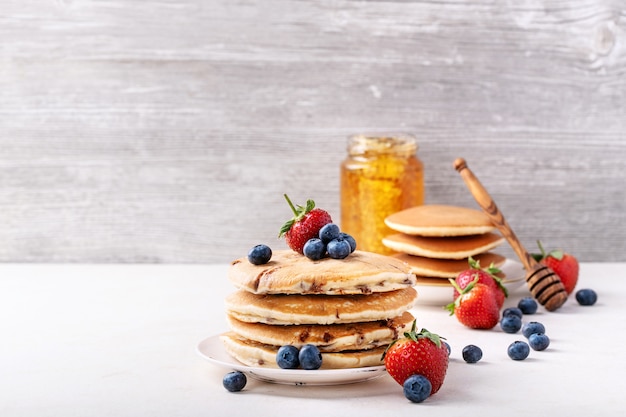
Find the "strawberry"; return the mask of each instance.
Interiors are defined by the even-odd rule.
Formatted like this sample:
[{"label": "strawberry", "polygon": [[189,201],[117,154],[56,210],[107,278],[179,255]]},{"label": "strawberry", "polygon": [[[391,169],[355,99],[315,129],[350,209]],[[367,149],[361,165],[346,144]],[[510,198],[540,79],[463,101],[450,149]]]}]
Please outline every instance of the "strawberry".
[{"label": "strawberry", "polygon": [[303,253],[303,248],[306,242],[311,238],[318,237],[320,229],[325,225],[332,222],[331,216],[324,210],[316,208],[313,200],[307,200],[306,206],[294,206],[286,194],[284,196],[292,210],[295,216],[285,223],[280,229],[279,238],[284,236],[287,244],[291,249],[301,254]]},{"label": "strawberry", "polygon": [[472,282],[463,289],[458,288],[455,281],[451,279],[449,280],[459,293],[459,295],[454,302],[447,305],[446,308],[450,311],[450,315],[454,314],[457,318],[459,322],[468,327],[475,329],[490,329],[498,325],[500,309],[497,303],[495,290],[489,286],[479,282],[477,277]]},{"label": "strawberry", "polygon": [[[468,263],[470,268],[458,274],[455,280],[459,288],[463,289],[468,285],[476,278],[478,278],[478,282],[490,286],[495,290],[496,298],[499,308],[501,308],[506,297],[508,297],[508,292],[502,281],[502,280],[495,275],[501,272],[500,268],[495,267],[493,263],[487,268],[480,268],[480,262],[469,256]],[[459,291],[454,287],[453,299],[456,299],[459,295]]]},{"label": "strawberry", "polygon": [[443,384],[449,361],[447,348],[441,341],[441,337],[424,329],[416,334],[416,321],[414,321],[410,332],[405,332],[403,337],[393,342],[388,346],[383,355],[384,363],[387,371],[392,378],[402,386],[407,378],[417,374],[422,375],[428,379],[432,386],[431,395],[437,392]]},{"label": "strawberry", "polygon": [[561,250],[553,250],[546,253],[540,241],[536,241],[541,252],[538,254],[532,254],[533,258],[549,268],[558,275],[564,287],[567,294],[571,294],[575,288],[578,280],[579,270],[579,264],[577,260],[573,255],[566,253]]}]

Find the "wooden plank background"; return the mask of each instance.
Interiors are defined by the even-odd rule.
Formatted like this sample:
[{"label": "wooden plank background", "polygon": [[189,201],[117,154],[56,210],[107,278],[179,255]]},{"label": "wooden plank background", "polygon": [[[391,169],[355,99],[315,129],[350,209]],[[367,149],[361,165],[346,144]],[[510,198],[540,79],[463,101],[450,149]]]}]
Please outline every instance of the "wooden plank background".
[{"label": "wooden plank background", "polygon": [[536,238],[574,253],[583,261],[626,261],[626,2],[622,0],[351,1],[223,0],[55,0],[42,1],[2,0],[0,18],[0,262],[225,262],[245,254],[250,246],[263,241],[275,248],[285,247],[276,237],[280,225],[289,215],[283,192],[299,203],[311,197],[339,219],[338,171],[348,134],[363,131],[406,131],[419,136],[419,155],[426,165],[426,202],[477,207],[451,164],[457,156],[465,157],[527,247],[534,248]]}]

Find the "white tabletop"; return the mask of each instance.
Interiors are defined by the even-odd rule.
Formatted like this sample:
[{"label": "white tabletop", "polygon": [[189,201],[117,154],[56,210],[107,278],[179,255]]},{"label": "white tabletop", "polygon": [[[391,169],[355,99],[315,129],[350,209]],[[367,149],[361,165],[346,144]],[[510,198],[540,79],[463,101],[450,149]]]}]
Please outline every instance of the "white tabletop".
[{"label": "white tabletop", "polygon": [[[580,307],[572,297],[555,313],[540,308],[537,314],[523,319],[543,322],[552,344],[545,352],[532,351],[528,359],[518,362],[507,358],[506,346],[523,335],[503,333],[498,327],[489,331],[467,330],[438,306],[435,299],[422,298],[413,310],[419,325],[446,337],[453,350],[446,380],[440,392],[418,405],[406,400],[400,387],[387,375],[367,382],[329,387],[277,385],[251,379],[241,393],[229,393],[221,386],[225,370],[203,359],[195,350],[200,340],[227,330],[222,299],[234,289],[226,278],[227,265],[0,265],[0,416],[152,416],[313,416],[356,415],[360,416],[415,415],[425,408],[436,415],[528,416],[533,415],[621,415],[626,409],[624,398],[626,358],[622,351],[626,341],[626,264],[582,263],[579,287],[595,288],[600,298],[593,307]],[[471,343],[482,347],[484,357],[478,364],[466,364],[461,357],[461,347]],[[528,291],[521,285],[506,303],[513,306]]]}]

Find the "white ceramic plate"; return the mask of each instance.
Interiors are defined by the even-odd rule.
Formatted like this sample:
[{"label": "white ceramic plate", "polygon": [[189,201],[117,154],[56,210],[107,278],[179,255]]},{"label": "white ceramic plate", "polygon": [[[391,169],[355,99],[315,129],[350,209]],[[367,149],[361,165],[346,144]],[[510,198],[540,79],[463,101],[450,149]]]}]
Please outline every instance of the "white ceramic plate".
[{"label": "white ceramic plate", "polygon": [[[442,278],[426,283],[422,283],[418,282],[415,287],[418,292],[418,297],[416,306],[420,304],[433,305],[446,305],[452,301],[453,291],[451,284],[447,280]],[[504,273],[506,277],[503,282],[509,293],[516,289],[520,286],[525,283],[525,271],[521,263],[507,258],[504,263],[500,268]]]},{"label": "white ceramic plate", "polygon": [[386,372],[384,366],[379,366],[344,369],[314,370],[288,369],[273,368],[251,367],[238,362],[226,352],[217,334],[201,341],[197,347],[198,353],[204,358],[215,365],[229,371],[238,370],[253,378],[266,382],[297,385],[336,385],[361,382],[382,376]]}]

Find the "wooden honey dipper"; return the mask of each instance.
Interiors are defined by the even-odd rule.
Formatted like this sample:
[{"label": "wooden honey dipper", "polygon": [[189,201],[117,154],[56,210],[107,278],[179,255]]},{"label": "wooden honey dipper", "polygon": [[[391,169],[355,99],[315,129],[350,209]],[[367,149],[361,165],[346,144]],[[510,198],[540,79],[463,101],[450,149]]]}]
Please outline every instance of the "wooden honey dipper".
[{"label": "wooden honey dipper", "polygon": [[516,253],[526,270],[526,281],[530,291],[534,298],[549,311],[554,311],[563,305],[568,296],[560,279],[552,270],[536,261],[523,246],[486,190],[467,165],[466,161],[462,157],[454,160],[454,167],[459,173],[476,201],[506,239]]}]

